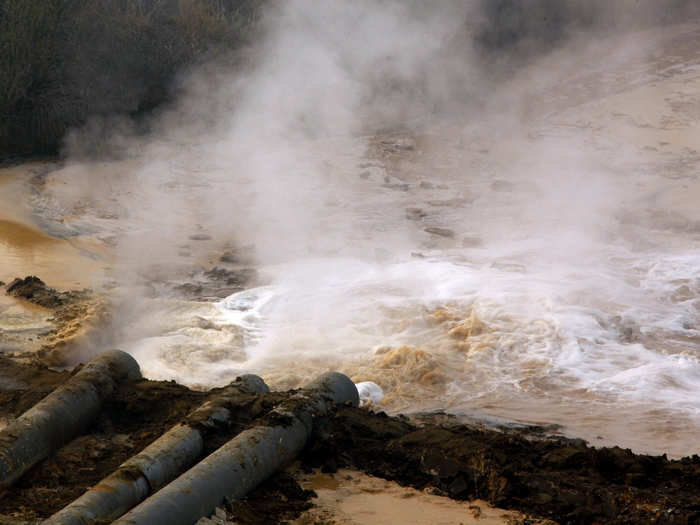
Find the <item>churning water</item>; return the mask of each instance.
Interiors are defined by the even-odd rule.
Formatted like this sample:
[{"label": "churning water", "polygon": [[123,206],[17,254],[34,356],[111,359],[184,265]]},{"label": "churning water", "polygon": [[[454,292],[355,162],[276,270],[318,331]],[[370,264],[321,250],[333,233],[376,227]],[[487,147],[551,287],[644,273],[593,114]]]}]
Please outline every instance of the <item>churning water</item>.
[{"label": "churning water", "polygon": [[[127,240],[118,246],[146,260],[163,246],[192,245],[185,228],[197,223],[217,241],[227,223],[236,245],[255,244],[259,277],[255,286],[218,301],[191,302],[156,293],[127,305],[117,318],[121,328],[110,342],[134,354],[148,377],[204,387],[226,384],[240,373],[258,373],[276,388],[298,387],[322,370],[335,369],[380,386],[386,394],[378,406],[390,412],[444,410],[466,417],[561,425],[560,431],[601,445],[615,443],[643,451],[696,454],[700,419],[700,182],[700,111],[700,46],[686,46],[698,29],[680,27],[654,60],[618,61],[607,70],[584,64],[564,78],[545,78],[535,66],[523,74],[543,82],[528,82],[511,110],[476,113],[472,121],[460,114],[448,123],[419,123],[411,132],[364,137],[342,133],[330,139],[254,142],[255,108],[231,143],[179,144],[142,169],[120,191],[116,179],[107,200],[124,199],[118,230]],[[192,264],[172,250],[162,263]],[[276,115],[262,115],[265,132],[276,129]],[[151,228],[151,243],[137,238]],[[157,157],[159,143],[147,152]]]},{"label": "churning water", "polygon": [[[380,406],[389,411],[445,410],[459,415],[561,425],[561,432],[586,438],[594,444],[622,444],[644,452],[697,453],[695,437],[700,429],[700,228],[697,136],[699,123],[697,54],[679,51],[662,59],[593,80],[583,75],[530,95],[535,108],[527,125],[503,117],[482,119],[476,124],[425,126],[423,132],[358,139],[328,139],[306,146],[287,169],[322,175],[294,178],[294,192],[262,186],[275,196],[267,204],[291,212],[280,219],[272,212],[260,241],[262,252],[276,254],[259,267],[261,285],[209,304],[169,304],[168,326],[158,334],[129,346],[151,375],[197,385],[223,384],[235,373],[257,372],[277,387],[296,387],[321,370],[339,369],[358,381],[374,381],[385,391]],[[562,92],[576,92],[561,104]]]},{"label": "churning water", "polygon": [[[376,158],[361,158],[343,169],[335,165],[335,187],[345,190],[316,209],[322,229],[284,261],[259,267],[263,284],[210,304],[170,306],[171,327],[131,348],[152,376],[198,385],[222,384],[239,372],[257,372],[277,387],[296,387],[315,374],[330,368],[346,372],[356,381],[374,381],[386,394],[380,406],[389,411],[445,410],[464,415],[563,425],[566,433],[585,437],[595,444],[621,443],[641,450],[691,453],[700,420],[700,332],[697,325],[700,308],[700,256],[697,251],[697,226],[690,210],[666,208],[685,193],[700,190],[694,178],[675,181],[651,172],[617,174],[561,157],[520,170],[505,166],[472,168],[463,160],[464,141],[441,150],[442,174],[414,160],[411,174],[392,169]],[[540,140],[536,147],[580,157],[566,140]],[[405,138],[387,138],[383,146],[402,144],[413,152],[422,146]],[[309,189],[303,198],[310,203],[326,198],[325,191]],[[355,225],[349,237],[342,235],[348,223]]]}]

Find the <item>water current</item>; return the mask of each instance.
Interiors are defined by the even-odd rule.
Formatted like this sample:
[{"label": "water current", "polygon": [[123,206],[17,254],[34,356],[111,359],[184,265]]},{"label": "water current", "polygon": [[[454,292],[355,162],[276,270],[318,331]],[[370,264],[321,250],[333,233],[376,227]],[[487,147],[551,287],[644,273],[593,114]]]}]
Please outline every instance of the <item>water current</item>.
[{"label": "water current", "polygon": [[[595,445],[619,444],[640,451],[680,455],[696,453],[700,418],[700,229],[699,128],[700,56],[683,54],[670,61],[594,81],[611,89],[585,95],[560,85],[532,94],[532,104],[555,108],[515,127],[501,118],[424,126],[420,132],[320,139],[293,155],[294,162],[265,167],[290,171],[295,191],[253,184],[252,205],[244,191],[229,204],[234,215],[254,217],[259,229],[247,242],[257,243],[259,278],[254,286],[217,301],[189,301],[153,293],[120,315],[123,326],[111,342],[136,356],[147,376],[202,387],[223,385],[240,373],[257,372],[276,388],[297,387],[321,371],[336,369],[359,381],[373,381],[385,391],[379,407],[390,412],[444,410],[466,418],[550,425],[550,430],[585,438]],[[59,241],[30,238],[10,222],[0,220],[0,248],[4,262],[21,257],[24,273],[43,272],[27,249]],[[158,186],[205,215],[194,182]],[[213,157],[207,161],[208,192],[226,192],[227,167]],[[141,200],[119,229],[121,234],[149,210]],[[168,160],[173,171],[189,169],[176,153]],[[585,87],[588,77],[568,78],[569,86]],[[70,167],[53,176],[53,182],[71,175]],[[188,254],[179,254],[178,265],[186,265]],[[109,198],[120,199],[116,185]]]}]

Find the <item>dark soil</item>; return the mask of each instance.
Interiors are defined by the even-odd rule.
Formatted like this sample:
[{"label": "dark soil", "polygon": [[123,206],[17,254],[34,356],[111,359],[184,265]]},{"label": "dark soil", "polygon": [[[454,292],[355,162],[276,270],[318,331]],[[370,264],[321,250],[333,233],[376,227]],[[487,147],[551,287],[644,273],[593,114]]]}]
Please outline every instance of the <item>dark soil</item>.
[{"label": "dark soil", "polygon": [[47,286],[42,280],[35,276],[28,276],[24,279],[16,278],[6,287],[6,294],[27,300],[31,302],[47,308],[57,308],[75,300],[76,296],[82,293],[73,291],[67,292],[60,292]]},{"label": "dark soil", "polygon": [[253,525],[276,525],[295,519],[304,511],[312,507],[311,498],[316,496],[315,492],[303,489],[291,475],[285,472],[281,472],[265,482],[246,498],[239,500],[227,500],[224,507],[227,512],[229,520],[238,524]]},{"label": "dark soil", "polygon": [[230,269],[216,266],[211,269],[196,275],[192,275],[190,281],[174,286],[174,291],[180,296],[189,300],[204,301],[215,299],[221,299],[250,287],[255,283],[257,276],[256,270],[250,268]]},{"label": "dark soil", "polygon": [[0,355],[0,417],[13,417],[26,411],[52,391],[69,377],[70,372],[53,372],[40,363],[20,364],[12,360]]},{"label": "dark soil", "polygon": [[317,424],[314,439],[303,455],[305,464],[332,472],[341,467],[349,467],[420,489],[436,486],[444,495],[457,499],[482,498],[499,507],[517,510],[531,515],[569,524],[614,523],[645,524],[683,524],[700,523],[700,459],[697,455],[672,462],[664,456],[637,455],[617,447],[596,449],[587,446],[583,440],[556,438],[529,439],[514,433],[462,425],[455,421],[428,422],[432,418],[426,418],[418,425],[405,418],[394,418],[349,407],[340,407],[335,416]]},{"label": "dark soil", "polygon": [[[431,487],[433,491],[460,500],[484,498],[496,506],[518,510],[534,517],[548,518],[563,524],[625,523],[636,524],[700,524],[700,458],[696,456],[674,461],[661,457],[638,455],[619,448],[592,449],[581,440],[547,437],[544,432],[534,432],[527,438],[522,431],[502,431],[461,424],[449,415],[429,415],[419,418],[396,417],[341,405],[329,417],[317,420],[314,434],[301,459],[303,469],[319,468],[331,473],[344,466],[420,489]],[[28,521],[45,518],[62,508],[178,422],[199,423],[186,415],[220,390],[196,392],[175,383],[141,380],[127,383],[105,404],[102,414],[90,430],[35,467],[0,498],[0,515]],[[223,502],[231,520],[240,525],[278,524],[292,520],[311,505],[312,491],[303,490],[290,474],[280,472],[242,500]],[[16,417],[69,377],[69,372],[55,372],[39,365],[21,365],[0,357],[0,419]],[[278,403],[294,404],[288,393],[272,393],[259,396],[245,394],[226,406],[234,412],[230,425],[205,429],[206,455],[261,417]]]}]

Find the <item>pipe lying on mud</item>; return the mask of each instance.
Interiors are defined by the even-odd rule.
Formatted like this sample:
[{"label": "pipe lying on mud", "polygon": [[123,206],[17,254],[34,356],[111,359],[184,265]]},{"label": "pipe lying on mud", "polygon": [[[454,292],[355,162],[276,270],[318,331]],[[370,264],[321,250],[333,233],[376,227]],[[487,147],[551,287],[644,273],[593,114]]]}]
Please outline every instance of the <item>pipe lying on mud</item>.
[{"label": "pipe lying on mud", "polygon": [[103,353],[91,361],[80,371],[0,432],[0,490],[6,488],[22,476],[27,470],[84,431],[99,413],[103,402],[116,388],[118,383],[126,379],[135,379],[141,377],[138,363],[127,353],[117,350],[111,350]]},{"label": "pipe lying on mud", "polygon": [[323,375],[267,415],[259,425],[241,433],[165,487],[126,514],[112,525],[148,525],[165,522],[169,525],[191,525],[201,517],[210,515],[225,497],[240,498],[298,455],[311,435],[314,417],[326,415],[330,408],[329,402],[359,404],[359,398],[354,383],[346,376],[336,372],[330,372]]},{"label": "pipe lying on mud", "polygon": [[236,379],[214,398],[192,412],[187,418],[193,424],[183,423],[177,424],[138,454],[125,462],[114,472],[102,480],[76,500],[44,521],[42,525],[82,525],[99,521],[116,519],[190,467],[201,457],[204,448],[203,429],[228,421],[231,415],[230,411],[224,406],[227,402],[235,404],[237,395],[269,393],[269,389],[260,376],[245,375]]}]

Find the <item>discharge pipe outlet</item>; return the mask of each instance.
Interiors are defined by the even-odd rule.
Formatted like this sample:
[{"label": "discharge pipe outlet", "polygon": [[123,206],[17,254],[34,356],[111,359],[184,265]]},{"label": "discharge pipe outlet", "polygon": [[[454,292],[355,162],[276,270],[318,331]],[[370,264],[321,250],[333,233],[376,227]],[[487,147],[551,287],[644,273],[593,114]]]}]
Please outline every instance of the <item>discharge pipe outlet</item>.
[{"label": "discharge pipe outlet", "polygon": [[336,372],[330,372],[323,375],[269,413],[258,425],[241,433],[165,487],[126,514],[112,525],[149,525],[160,523],[171,525],[192,525],[201,517],[210,515],[225,497],[241,498],[280,468],[295,458],[304,447],[312,432],[313,418],[328,414],[331,403],[351,403],[354,407],[360,403],[355,384],[346,376]]},{"label": "discharge pipe outlet", "polygon": [[201,457],[204,447],[203,433],[206,429],[228,422],[231,415],[225,404],[230,403],[235,404],[236,398],[242,394],[262,394],[270,391],[261,377],[252,374],[239,377],[215,397],[189,414],[187,423],[177,424],[138,454],[125,462],[118,469],[89,490],[76,500],[43,522],[43,525],[83,525],[98,521],[115,520],[190,467]]},{"label": "discharge pipe outlet", "polygon": [[96,357],[66,382],[14,421],[0,432],[0,491],[7,488],[32,467],[78,435],[85,431],[98,414],[105,399],[114,392],[118,383],[126,379],[135,379],[141,377],[138,363],[127,353],[117,350],[109,350]]}]

